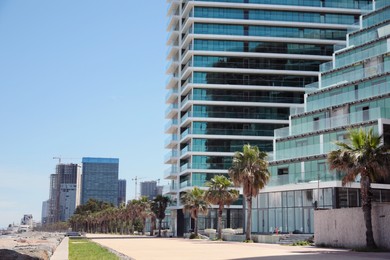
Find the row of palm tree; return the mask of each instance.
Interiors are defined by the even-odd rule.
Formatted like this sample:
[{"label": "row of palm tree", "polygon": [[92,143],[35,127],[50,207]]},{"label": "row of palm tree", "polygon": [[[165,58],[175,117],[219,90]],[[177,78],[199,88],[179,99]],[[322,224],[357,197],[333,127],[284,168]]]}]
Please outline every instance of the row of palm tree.
[{"label": "row of palm tree", "polygon": [[[252,206],[252,200],[269,181],[270,175],[266,158],[267,154],[259,150],[259,147],[247,145],[243,145],[243,150],[235,153],[229,172],[230,180],[224,176],[216,176],[206,183],[208,189],[204,190],[196,187],[184,194],[181,199],[185,211],[189,212],[194,221],[194,234],[198,237],[198,220],[199,214],[206,214],[211,204],[218,206],[218,213],[217,238],[221,239],[223,209],[239,198],[239,192],[232,186],[241,187],[246,205],[246,240],[251,240]],[[366,131],[362,129],[351,129],[349,133],[349,140],[345,142],[336,142],[339,148],[329,153],[327,159],[331,170],[335,170],[343,173],[342,185],[346,185],[351,182],[355,182],[357,177],[360,176],[360,189],[366,229],[366,239],[367,247],[375,248],[376,246],[373,236],[371,215],[372,201],[371,183],[376,181],[380,178],[388,178],[390,165],[389,149],[383,145],[382,136],[373,133],[373,129]],[[161,224],[165,216],[165,210],[170,202],[167,197],[159,196],[152,203],[145,198],[130,201],[127,205],[122,205],[117,208],[93,201],[77,209],[75,214],[70,220],[73,229],[91,232],[132,232],[138,227],[142,227],[142,233],[145,233],[145,225],[147,217],[152,220],[152,230],[155,226],[155,220],[159,219],[159,236],[161,236]]]},{"label": "row of palm tree", "polygon": [[69,219],[69,223],[73,231],[81,231],[91,233],[112,233],[131,234],[135,231],[142,232],[144,235],[146,231],[146,222],[148,218],[151,219],[151,233],[152,235],[156,225],[155,223],[157,218],[159,221],[159,236],[161,236],[161,229],[162,221],[165,217],[165,211],[170,201],[168,197],[158,195],[154,200],[150,201],[147,197],[143,197],[129,201],[127,204],[123,204],[118,207],[115,207],[111,204],[106,203],[91,199],[84,205],[79,206],[76,210],[74,215]]}]

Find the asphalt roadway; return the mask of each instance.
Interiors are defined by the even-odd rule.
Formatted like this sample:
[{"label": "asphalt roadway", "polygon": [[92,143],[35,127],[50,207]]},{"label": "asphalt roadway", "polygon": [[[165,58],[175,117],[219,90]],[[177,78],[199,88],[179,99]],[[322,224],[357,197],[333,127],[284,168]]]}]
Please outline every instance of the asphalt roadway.
[{"label": "asphalt roadway", "polygon": [[215,241],[199,240],[192,240],[180,238],[164,238],[144,237],[128,236],[88,234],[87,237],[91,238],[94,242],[127,256],[131,259],[140,260],[184,260],[200,260],[234,260],[238,259],[243,260],[251,260],[260,259],[279,260],[283,259],[292,260],[303,260],[314,259],[318,260],[329,259],[355,260],[356,259],[390,259],[390,252],[382,253],[354,252],[347,250],[339,249],[319,248],[308,246],[285,246],[274,244],[246,243],[238,242]]}]

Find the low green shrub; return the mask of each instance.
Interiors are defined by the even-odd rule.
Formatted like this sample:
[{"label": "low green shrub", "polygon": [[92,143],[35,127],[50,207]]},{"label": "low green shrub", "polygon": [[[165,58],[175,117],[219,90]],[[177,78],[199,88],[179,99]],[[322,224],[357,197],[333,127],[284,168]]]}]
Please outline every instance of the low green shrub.
[{"label": "low green shrub", "polygon": [[309,246],[313,244],[311,242],[306,240],[301,240],[303,241],[298,241],[293,243],[292,246]]}]

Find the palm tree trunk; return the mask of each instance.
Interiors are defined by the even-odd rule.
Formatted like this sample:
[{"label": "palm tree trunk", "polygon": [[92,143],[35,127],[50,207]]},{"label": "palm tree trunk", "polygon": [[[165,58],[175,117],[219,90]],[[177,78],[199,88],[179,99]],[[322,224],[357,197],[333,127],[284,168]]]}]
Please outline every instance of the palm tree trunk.
[{"label": "palm tree trunk", "polygon": [[218,210],[218,228],[217,226],[218,230],[218,239],[222,239],[222,218],[223,210],[223,206],[224,205],[220,204]]},{"label": "palm tree trunk", "polygon": [[198,235],[198,218],[195,218],[194,221],[194,232],[196,238]]},{"label": "palm tree trunk", "polygon": [[247,212],[246,235],[246,240],[251,240],[251,224],[252,216],[251,218],[252,212],[252,197],[250,196],[246,198],[247,204]]},{"label": "palm tree trunk", "polygon": [[372,218],[371,211],[372,207],[371,203],[370,186],[371,185],[369,177],[366,174],[365,176],[361,176],[361,180],[360,184],[361,186],[362,208],[363,210],[366,229],[366,244],[368,248],[376,248],[376,246],[373,235],[372,222]]},{"label": "palm tree trunk", "polygon": [[158,237],[161,237],[161,233],[162,219],[159,219],[159,224]]}]

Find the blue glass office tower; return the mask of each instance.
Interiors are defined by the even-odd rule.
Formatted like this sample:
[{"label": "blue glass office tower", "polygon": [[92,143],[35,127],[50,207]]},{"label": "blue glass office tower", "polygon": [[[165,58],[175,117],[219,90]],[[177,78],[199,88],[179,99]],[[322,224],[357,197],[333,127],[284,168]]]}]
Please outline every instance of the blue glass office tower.
[{"label": "blue glass office tower", "polygon": [[[168,92],[166,99],[168,106],[166,116],[169,120],[164,131],[169,135],[164,146],[170,150],[164,162],[171,165],[165,174],[165,178],[172,181],[169,193],[177,203],[170,216],[173,220],[172,229],[179,236],[190,229],[190,218],[183,215],[179,199],[181,193],[195,186],[204,187],[205,182],[217,174],[227,174],[234,152],[242,149],[242,145],[248,143],[259,146],[263,151],[272,151],[274,130],[289,125],[289,115],[303,110],[305,86],[318,81],[319,64],[331,60],[335,45],[345,46],[346,31],[358,28],[357,24],[360,15],[370,8],[370,0],[182,0],[168,0],[168,47],[167,58],[169,62],[166,70],[169,75],[166,85]],[[225,227],[243,227],[238,205],[230,207],[224,218]],[[215,211],[211,210],[208,216],[200,219],[199,229],[216,227]]]},{"label": "blue glass office tower", "polygon": [[[347,132],[349,128],[373,128],[375,132],[383,135],[383,143],[390,145],[390,0],[376,0],[375,5],[375,10],[362,16],[360,23],[360,29],[350,33],[347,38],[347,47],[334,52],[332,61],[321,65],[320,81],[314,91],[309,91],[305,96],[305,109],[303,113],[291,115],[290,120],[290,127],[275,130],[274,151],[270,161],[272,176],[270,184],[264,189],[253,205],[253,232],[260,233],[273,232],[277,227],[280,232],[313,233],[313,212],[316,207],[326,208],[361,207],[359,187],[359,179],[346,187],[342,187],[341,180],[344,175],[340,172],[330,172],[326,159],[327,153],[338,148],[334,141],[348,142]],[[390,177],[376,180],[372,185],[374,202],[390,202]]]},{"label": "blue glass office tower", "polygon": [[94,199],[106,202],[111,203],[116,206],[118,205],[118,181],[119,159],[115,158],[92,158],[86,157],[82,159],[82,204],[84,204],[90,199]]}]

